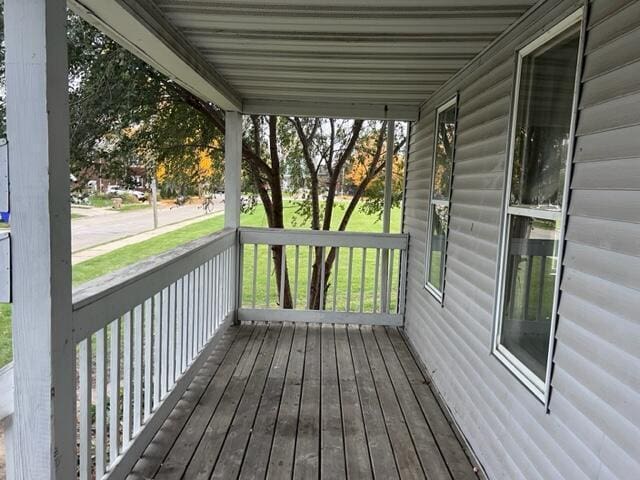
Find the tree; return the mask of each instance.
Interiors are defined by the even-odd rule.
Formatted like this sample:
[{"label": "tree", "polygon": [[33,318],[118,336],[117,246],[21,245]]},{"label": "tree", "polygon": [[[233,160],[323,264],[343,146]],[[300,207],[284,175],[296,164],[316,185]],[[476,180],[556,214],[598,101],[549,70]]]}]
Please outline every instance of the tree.
[{"label": "tree", "polygon": [[[70,12],[68,19],[70,107],[71,123],[71,169],[78,173],[101,161],[114,172],[122,168],[122,163],[133,157],[145,159],[153,172],[159,167],[166,176],[181,177],[201,182],[210,172],[202,165],[203,159],[211,159],[211,171],[222,171],[223,153],[221,149],[225,131],[224,112],[212,103],[202,100],[178,84],[158,72]],[[369,201],[381,196],[382,188],[372,188],[384,169],[386,122],[266,116],[245,116],[242,151],[243,169],[243,190],[259,198],[270,228],[284,228],[284,192],[282,179],[286,174],[291,180],[289,189],[307,189],[308,193],[299,203],[298,218],[314,229],[329,230],[337,220],[337,230],[345,230],[353,213],[361,200],[369,195]],[[341,215],[337,218],[335,198],[341,176],[346,169],[361,165],[365,168],[357,181],[352,180],[354,193]],[[319,308],[319,290],[326,288],[335,252],[331,251],[325,261],[327,283],[320,285],[319,274],[322,260],[318,248],[314,263],[312,297],[308,308]],[[277,267],[281,265],[282,248],[273,247],[272,258]],[[285,308],[292,305],[289,281],[285,278]],[[399,127],[399,140],[394,147],[397,154],[404,141]],[[280,285],[280,268],[275,267],[278,289]]]}]

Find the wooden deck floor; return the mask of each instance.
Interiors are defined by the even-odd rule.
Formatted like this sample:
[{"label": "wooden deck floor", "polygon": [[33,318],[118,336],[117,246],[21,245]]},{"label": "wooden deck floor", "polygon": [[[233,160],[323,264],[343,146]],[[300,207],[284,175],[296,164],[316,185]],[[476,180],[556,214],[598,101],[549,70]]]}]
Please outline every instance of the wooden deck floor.
[{"label": "wooden deck floor", "polygon": [[130,474],[129,479],[222,479],[347,478],[476,479],[473,468],[398,330],[394,328],[271,323],[231,326],[222,335],[215,350]]}]

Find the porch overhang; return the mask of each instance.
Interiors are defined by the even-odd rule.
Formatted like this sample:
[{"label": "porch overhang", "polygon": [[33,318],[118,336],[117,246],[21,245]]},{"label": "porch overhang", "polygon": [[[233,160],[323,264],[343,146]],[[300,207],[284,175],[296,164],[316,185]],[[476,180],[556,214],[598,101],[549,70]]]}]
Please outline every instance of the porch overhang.
[{"label": "porch overhang", "polygon": [[312,3],[302,0],[254,2],[247,0],[68,0],[70,8],[138,56],[200,97],[224,109],[250,114],[270,114],[404,120],[417,120],[421,104],[451,77],[518,19],[536,0],[494,0],[451,2],[440,0],[403,0],[392,4],[379,0],[355,0]]}]

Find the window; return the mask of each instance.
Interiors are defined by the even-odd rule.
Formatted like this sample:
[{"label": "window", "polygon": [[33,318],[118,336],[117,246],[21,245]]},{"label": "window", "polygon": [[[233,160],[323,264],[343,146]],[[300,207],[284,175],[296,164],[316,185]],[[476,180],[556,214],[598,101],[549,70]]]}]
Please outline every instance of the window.
[{"label": "window", "polygon": [[437,109],[436,114],[435,134],[431,186],[431,194],[429,207],[427,239],[426,288],[441,302],[443,298],[445,267],[446,248],[449,217],[452,171],[456,130],[457,97],[455,97]]},{"label": "window", "polygon": [[493,352],[526,385],[543,401],[547,398],[551,344],[554,334],[568,184],[568,171],[571,159],[578,65],[581,38],[580,25],[582,14],[580,10],[521,50],[518,55],[514,106],[505,199],[504,218]]}]

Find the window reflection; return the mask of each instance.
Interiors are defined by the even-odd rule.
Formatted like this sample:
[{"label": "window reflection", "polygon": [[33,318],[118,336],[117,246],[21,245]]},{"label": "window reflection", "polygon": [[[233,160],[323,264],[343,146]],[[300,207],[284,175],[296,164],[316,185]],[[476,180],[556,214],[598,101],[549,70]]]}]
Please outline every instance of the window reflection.
[{"label": "window reflection", "polygon": [[511,191],[511,205],[530,206],[537,208],[560,209],[562,204],[566,159],[569,143],[569,139],[579,37],[579,27],[575,26],[552,42],[545,44],[522,59],[517,118],[515,136]]},{"label": "window reflection", "polygon": [[437,135],[435,147],[435,160],[433,176],[433,199],[438,200],[448,200],[450,190],[455,128],[455,106],[453,106],[439,113],[437,125]]},{"label": "window reflection", "polygon": [[449,210],[447,206],[432,205],[432,224],[429,263],[429,275],[428,282],[439,291],[442,291],[442,286],[444,275],[444,270],[445,262],[443,261],[444,257],[446,238]]},{"label": "window reflection", "polygon": [[540,378],[545,377],[550,336],[550,330],[557,270],[557,253],[560,224],[556,221],[517,216],[512,216],[509,234],[509,245],[506,271],[503,318],[500,342],[506,348]]}]

